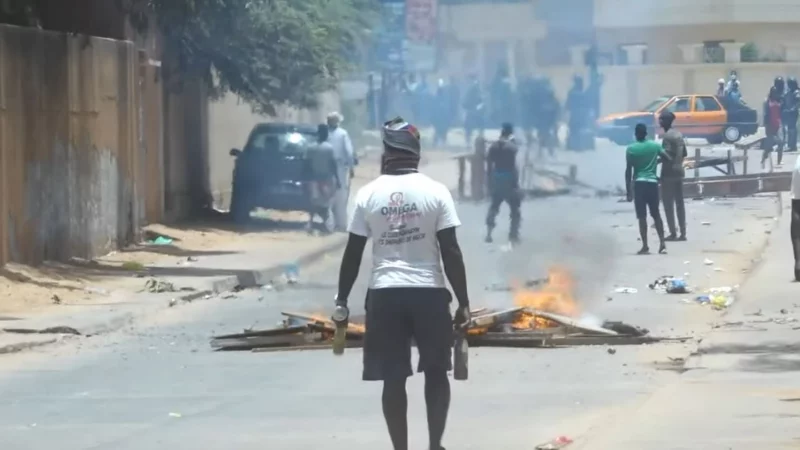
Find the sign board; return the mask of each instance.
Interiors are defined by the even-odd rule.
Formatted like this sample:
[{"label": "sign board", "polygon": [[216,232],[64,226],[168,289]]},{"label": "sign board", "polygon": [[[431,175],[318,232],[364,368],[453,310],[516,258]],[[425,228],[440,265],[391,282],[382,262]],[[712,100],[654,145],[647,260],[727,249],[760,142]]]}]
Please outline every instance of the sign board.
[{"label": "sign board", "polygon": [[405,50],[405,61],[406,69],[412,71],[434,71],[436,67],[437,9],[438,0],[406,0],[405,23],[405,35],[406,39]]},{"label": "sign board", "polygon": [[404,44],[406,40],[406,2],[402,0],[392,0],[381,2],[381,23],[378,29],[376,41],[376,63],[380,69],[392,71],[402,71],[404,68]]}]

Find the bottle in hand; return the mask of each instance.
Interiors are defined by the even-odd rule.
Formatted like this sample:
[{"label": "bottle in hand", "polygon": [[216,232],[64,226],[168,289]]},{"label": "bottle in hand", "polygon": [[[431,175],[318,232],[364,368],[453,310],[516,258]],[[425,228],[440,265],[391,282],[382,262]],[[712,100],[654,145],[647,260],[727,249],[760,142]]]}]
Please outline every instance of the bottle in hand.
[{"label": "bottle in hand", "polygon": [[336,355],[343,355],[345,349],[346,343],[347,321],[348,323],[349,313],[348,308],[341,306],[337,306],[332,316],[332,319],[335,325],[335,329],[333,343],[333,353]]},{"label": "bottle in hand", "polygon": [[466,330],[457,327],[454,331],[455,336],[454,343],[454,371],[453,375],[455,380],[468,380],[468,343],[466,337]]}]

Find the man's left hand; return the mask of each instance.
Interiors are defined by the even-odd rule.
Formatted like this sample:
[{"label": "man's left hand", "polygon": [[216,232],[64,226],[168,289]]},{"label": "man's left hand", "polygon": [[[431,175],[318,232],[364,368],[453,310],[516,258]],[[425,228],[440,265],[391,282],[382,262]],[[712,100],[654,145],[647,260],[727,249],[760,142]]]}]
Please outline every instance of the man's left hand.
[{"label": "man's left hand", "polygon": [[459,306],[455,312],[454,321],[454,327],[457,329],[466,329],[469,325],[471,321],[471,314],[469,306]]}]

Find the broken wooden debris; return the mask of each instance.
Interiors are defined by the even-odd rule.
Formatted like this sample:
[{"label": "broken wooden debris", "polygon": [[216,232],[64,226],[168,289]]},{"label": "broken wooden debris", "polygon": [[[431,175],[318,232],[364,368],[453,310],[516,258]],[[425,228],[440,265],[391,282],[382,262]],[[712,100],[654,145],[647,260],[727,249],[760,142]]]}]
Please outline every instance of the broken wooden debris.
[{"label": "broken wooden debris", "polygon": [[[470,345],[478,347],[519,347],[523,348],[575,346],[584,345],[639,345],[664,341],[665,339],[646,336],[648,330],[616,321],[607,321],[598,326],[555,313],[528,308],[516,307],[499,310],[491,310],[484,308],[474,309],[467,339]],[[282,327],[213,337],[211,341],[212,348],[223,351],[246,350],[269,352],[279,351],[329,349],[335,326],[331,319],[322,315],[293,312],[282,312],[286,319]],[[353,316],[348,324],[347,337],[347,347],[359,347],[363,345],[365,330],[364,317]],[[540,321],[532,321],[530,317],[544,319]]]},{"label": "broken wooden debris", "polygon": [[80,336],[83,334],[75,329],[71,327],[65,326],[58,326],[41,329],[17,328],[5,328],[1,330],[6,333],[25,334],[64,334]]}]

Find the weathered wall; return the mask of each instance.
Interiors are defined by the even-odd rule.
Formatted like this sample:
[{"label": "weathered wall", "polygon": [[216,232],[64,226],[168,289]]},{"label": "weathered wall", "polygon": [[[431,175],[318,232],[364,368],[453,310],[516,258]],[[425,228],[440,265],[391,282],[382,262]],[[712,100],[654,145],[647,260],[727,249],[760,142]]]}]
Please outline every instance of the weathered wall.
[{"label": "weathered wall", "polygon": [[107,252],[132,240],[140,220],[137,199],[142,198],[141,183],[137,183],[141,170],[138,156],[138,113],[136,105],[136,54],[131,43],[61,34],[0,25],[0,263],[11,261],[35,264],[44,260],[89,257]]},{"label": "weathered wall", "polygon": [[[228,209],[230,203],[232,176],[234,160],[228,153],[233,148],[241,149],[245,145],[249,133],[256,124],[266,122],[283,122],[315,125],[323,122],[328,112],[340,110],[341,104],[337,93],[329,93],[321,96],[318,109],[312,110],[301,110],[290,108],[281,108],[275,118],[254,113],[251,107],[233,94],[229,94],[216,101],[209,101],[208,106],[207,148],[209,177],[214,204],[217,208]],[[349,119],[345,118],[345,128]]]},{"label": "weathered wall", "polygon": [[[744,101],[760,112],[761,105],[776,75],[791,76],[800,76],[800,63],[744,63],[733,66],[724,64],[687,64],[632,66],[611,66],[601,67],[601,72],[605,80],[601,95],[601,108],[603,114],[639,109],[657,97],[670,94],[695,93],[715,93],[718,79],[726,77],[732,68],[738,70]],[[577,73],[582,73],[584,69],[565,66],[541,69],[550,77],[562,102],[572,82],[572,76]]]}]

